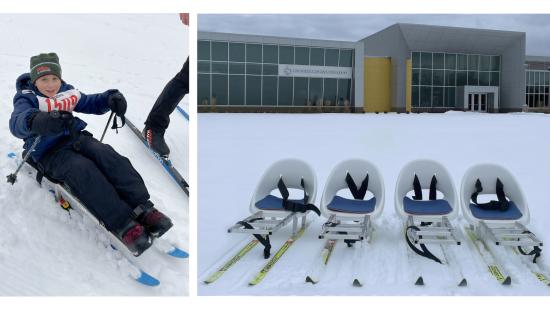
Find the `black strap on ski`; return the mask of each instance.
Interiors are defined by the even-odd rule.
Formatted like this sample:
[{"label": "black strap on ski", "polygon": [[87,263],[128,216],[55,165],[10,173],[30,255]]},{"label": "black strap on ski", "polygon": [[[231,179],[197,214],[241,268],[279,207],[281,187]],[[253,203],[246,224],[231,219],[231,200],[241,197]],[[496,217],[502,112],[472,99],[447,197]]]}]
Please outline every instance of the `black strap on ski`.
[{"label": "black strap on ski", "polygon": [[484,203],[478,203],[477,198],[478,194],[483,191],[482,185],[479,179],[477,179],[475,185],[476,191],[472,194],[471,198],[474,204],[480,208],[487,210],[497,210],[504,211],[508,210],[509,206],[509,202],[506,198],[503,187],[503,185],[499,178],[497,178],[496,183],[496,193],[498,201],[491,200],[490,202]]},{"label": "black strap on ski", "polygon": [[424,244],[420,244],[420,249],[419,249],[413,245],[412,241],[409,239],[408,234],[408,230],[411,229],[418,231],[420,231],[419,227],[412,225],[414,226],[408,226],[405,230],[405,238],[407,243],[412,250],[417,254],[424,257],[432,260],[438,263],[442,264],[441,260],[431,253]]},{"label": "black strap on ski", "polygon": [[349,189],[353,196],[355,200],[363,200],[366,194],[368,187],[369,178],[369,174],[367,174],[365,178],[362,182],[360,188],[358,189],[356,184],[351,176],[348,171],[345,179]]},{"label": "black strap on ski", "polygon": [[[264,258],[267,259],[270,257],[270,252],[271,246],[270,242],[269,235],[263,236],[259,234],[252,234],[264,247]],[[254,227],[249,223],[245,221],[240,221],[236,223],[241,225],[246,229],[254,229]],[[254,219],[250,221],[253,223]],[[260,219],[262,218],[258,218],[256,219]]]},{"label": "black strap on ski", "polygon": [[[541,256],[542,249],[538,246],[533,246],[533,250],[527,253],[521,246],[518,246],[518,251],[523,255],[529,256],[532,255],[534,256],[532,262],[536,264],[536,260]],[[531,234],[531,232],[527,230],[522,233],[524,234]]]},{"label": "black strap on ski", "polygon": [[320,217],[320,210],[313,204],[306,203],[309,198],[305,189],[305,184],[303,178],[301,180],[301,185],[304,191],[304,199],[302,203],[295,202],[288,200],[289,194],[288,190],[281,176],[278,182],[278,188],[280,192],[283,199],[283,208],[288,211],[295,212],[299,212],[303,213],[309,210],[313,211]]}]

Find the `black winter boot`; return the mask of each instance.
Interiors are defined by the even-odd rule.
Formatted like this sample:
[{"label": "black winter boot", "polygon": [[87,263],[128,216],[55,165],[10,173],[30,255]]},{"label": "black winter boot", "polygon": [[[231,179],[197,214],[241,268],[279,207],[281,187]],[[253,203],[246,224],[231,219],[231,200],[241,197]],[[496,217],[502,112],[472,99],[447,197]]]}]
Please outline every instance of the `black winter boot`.
[{"label": "black winter boot", "polygon": [[171,219],[156,209],[151,201],[147,201],[145,204],[137,206],[133,213],[139,212],[136,218],[137,221],[142,224],[153,237],[160,237],[166,232],[173,226]]},{"label": "black winter boot", "polygon": [[134,256],[139,256],[153,244],[152,240],[150,236],[144,226],[130,218],[127,223],[123,225],[121,229],[113,232],[116,237],[120,239],[123,244],[131,251]]},{"label": "black winter boot", "polygon": [[161,156],[166,158],[169,156],[170,150],[166,143],[164,139],[164,131],[156,130],[146,126],[143,131],[142,134],[147,141],[150,148],[156,152]]}]

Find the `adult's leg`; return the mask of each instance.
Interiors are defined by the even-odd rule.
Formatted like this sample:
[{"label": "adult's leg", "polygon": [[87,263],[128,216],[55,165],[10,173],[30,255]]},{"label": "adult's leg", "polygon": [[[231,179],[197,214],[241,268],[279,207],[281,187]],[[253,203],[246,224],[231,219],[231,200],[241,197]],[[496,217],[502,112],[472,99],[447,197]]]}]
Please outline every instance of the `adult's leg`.
[{"label": "adult's leg", "polygon": [[117,192],[111,183],[91,160],[80,154],[75,152],[72,148],[64,147],[48,154],[39,161],[47,175],[66,184],[70,188],[72,193],[101,221],[104,223],[106,228],[111,231],[116,231],[123,227],[131,216],[132,211],[128,205],[119,196]]},{"label": "adult's leg", "polygon": [[177,73],[175,77],[171,79],[162,91],[151,110],[145,123],[146,126],[154,129],[163,132],[167,129],[170,121],[169,116],[175,109],[178,104],[189,91],[189,69],[188,65],[189,59],[188,57],[181,70]]},{"label": "adult's leg", "polygon": [[150,196],[141,176],[132,165],[128,158],[124,157],[114,150],[111,146],[100,142],[87,133],[83,133],[80,137],[80,148],[79,152],[84,156],[94,162],[97,167],[108,181],[112,184],[121,199],[125,201],[128,205],[132,209],[139,205],[144,203],[149,200]]}]

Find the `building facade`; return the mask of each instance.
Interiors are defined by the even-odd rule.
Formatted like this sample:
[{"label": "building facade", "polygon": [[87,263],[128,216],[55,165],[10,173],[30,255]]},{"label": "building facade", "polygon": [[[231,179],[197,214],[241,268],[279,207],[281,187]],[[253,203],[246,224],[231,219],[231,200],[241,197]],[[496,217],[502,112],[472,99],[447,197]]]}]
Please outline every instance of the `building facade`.
[{"label": "building facade", "polygon": [[357,42],[328,41],[206,32],[198,32],[198,111],[273,112],[440,112],[451,110],[486,112],[508,112],[526,110],[546,112],[549,108],[548,95],[550,72],[550,57],[525,56],[525,33],[520,32],[407,24],[395,24]]}]

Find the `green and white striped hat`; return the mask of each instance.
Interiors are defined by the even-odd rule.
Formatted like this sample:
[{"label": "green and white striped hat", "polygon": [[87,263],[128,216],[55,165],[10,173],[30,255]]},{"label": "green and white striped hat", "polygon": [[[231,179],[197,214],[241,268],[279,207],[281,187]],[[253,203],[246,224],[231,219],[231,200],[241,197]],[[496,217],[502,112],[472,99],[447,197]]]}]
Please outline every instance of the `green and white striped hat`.
[{"label": "green and white striped hat", "polygon": [[59,59],[56,53],[43,53],[38,55],[31,57],[30,64],[30,70],[31,82],[34,84],[37,79],[43,76],[51,74],[55,75],[61,79],[61,68],[59,63]]}]

